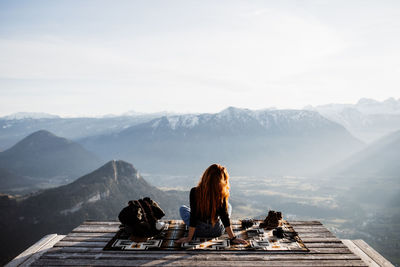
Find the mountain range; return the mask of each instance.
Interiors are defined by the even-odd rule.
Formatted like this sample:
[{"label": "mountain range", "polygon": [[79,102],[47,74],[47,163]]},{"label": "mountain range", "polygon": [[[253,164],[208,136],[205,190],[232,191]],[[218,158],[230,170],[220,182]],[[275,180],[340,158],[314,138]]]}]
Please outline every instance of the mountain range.
[{"label": "mountain range", "polygon": [[[99,117],[87,117],[65,118],[50,114],[40,113],[32,113],[22,112],[0,117],[0,151],[7,149],[24,137],[33,132],[43,129],[45,129],[55,134],[72,140],[76,140],[92,136],[116,133],[120,132],[132,126],[165,116],[172,118],[174,114],[166,112],[162,112],[146,114],[131,111],[120,115],[110,115]],[[361,140],[368,143],[378,139],[389,133],[400,129],[400,99],[390,98],[383,101],[378,101],[371,99],[362,98],[355,104],[332,104],[315,106],[308,106],[303,109],[307,110],[316,111],[325,117],[344,126],[352,135]]]},{"label": "mountain range", "polygon": [[395,131],[400,130],[400,99],[389,98],[381,102],[376,100],[363,98],[359,100],[356,104],[336,104],[322,105],[314,107],[310,106],[304,108],[308,110],[318,111],[323,116],[344,126],[348,130],[356,137],[368,143],[375,141],[388,134]]},{"label": "mountain range", "polygon": [[329,172],[338,176],[345,177],[353,177],[359,181],[368,178],[375,178],[379,179],[383,177],[387,177],[396,178],[399,182],[400,178],[400,130],[387,135],[374,142],[359,152],[342,161],[330,169]]},{"label": "mountain range", "polygon": [[[22,178],[16,178],[16,176],[28,177],[31,182],[36,180],[36,182],[54,180],[68,180],[75,179],[86,173],[93,170],[99,166],[102,162],[98,157],[84,148],[79,144],[64,138],[56,136],[48,131],[40,130],[29,135],[10,148],[0,153],[0,168],[7,170],[7,172],[15,175],[8,180],[13,180],[17,181],[17,179],[21,180]],[[1,185],[5,186],[6,182]],[[28,179],[24,178],[26,182]]]},{"label": "mountain range", "polygon": [[219,162],[226,165],[232,170],[246,174],[253,173],[283,174],[304,173],[311,172],[324,167],[346,156],[362,147],[363,143],[352,136],[344,127],[325,118],[316,112],[304,110],[250,110],[230,107],[218,113],[212,114],[197,114],[166,116],[133,126],[117,133],[90,137],[79,140],[82,145],[103,158],[120,158],[136,163],[145,171],[169,173],[200,173],[204,167],[214,162]]},{"label": "mountain range", "polygon": [[73,140],[89,136],[117,132],[136,124],[148,121],[155,118],[163,115],[165,113],[143,114],[138,114],[134,116],[129,115],[117,116],[110,116],[95,118],[89,118],[85,117],[79,118],[61,118],[55,115],[45,114],[18,113],[3,117],[0,117],[0,151],[7,149],[24,137],[36,131],[43,129],[45,129],[57,135]]},{"label": "mountain range", "polygon": [[132,164],[122,161],[113,160],[94,171],[69,184],[55,188],[49,189],[28,197],[17,198],[5,195],[0,196],[0,212],[1,222],[0,233],[2,240],[0,247],[0,256],[2,260],[0,264],[13,257],[21,251],[48,233],[66,234],[86,219],[111,220],[116,220],[120,210],[127,205],[128,200],[142,198],[148,196],[158,202],[166,214],[166,218],[177,218],[179,205],[185,204],[188,198],[187,193],[178,191],[162,191],[147,183],[139,174]]}]

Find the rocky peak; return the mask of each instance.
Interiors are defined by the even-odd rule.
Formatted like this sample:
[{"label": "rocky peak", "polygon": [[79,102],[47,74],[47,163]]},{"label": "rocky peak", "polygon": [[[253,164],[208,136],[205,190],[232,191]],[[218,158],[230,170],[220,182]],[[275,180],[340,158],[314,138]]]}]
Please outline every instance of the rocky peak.
[{"label": "rocky peak", "polygon": [[123,179],[127,179],[132,180],[132,179],[137,180],[140,178],[138,171],[134,168],[132,164],[121,160],[111,160],[99,168],[92,172],[78,179],[75,183],[84,184],[88,184],[101,182],[106,180],[112,182],[118,182]]}]

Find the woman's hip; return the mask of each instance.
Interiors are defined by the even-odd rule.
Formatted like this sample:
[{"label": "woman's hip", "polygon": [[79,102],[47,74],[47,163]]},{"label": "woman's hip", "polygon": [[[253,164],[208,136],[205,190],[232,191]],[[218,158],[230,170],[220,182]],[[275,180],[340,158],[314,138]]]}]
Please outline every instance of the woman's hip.
[{"label": "woman's hip", "polygon": [[196,227],[195,234],[196,237],[217,237],[221,236],[224,232],[224,227],[220,219],[214,225],[214,226],[210,223],[203,222],[199,222]]}]

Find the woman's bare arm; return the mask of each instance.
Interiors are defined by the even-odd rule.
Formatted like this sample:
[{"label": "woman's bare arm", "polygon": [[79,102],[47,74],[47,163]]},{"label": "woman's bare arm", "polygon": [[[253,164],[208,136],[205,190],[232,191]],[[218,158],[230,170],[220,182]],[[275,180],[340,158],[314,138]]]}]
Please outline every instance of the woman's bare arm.
[{"label": "woman's bare arm", "polygon": [[189,227],[188,236],[186,237],[181,238],[175,242],[179,243],[183,243],[190,242],[193,238],[195,231],[196,227]]},{"label": "woman's bare arm", "polygon": [[240,238],[236,238],[232,230],[231,226],[227,226],[225,229],[228,235],[231,240],[232,243],[239,244],[247,244],[249,243],[245,240]]}]

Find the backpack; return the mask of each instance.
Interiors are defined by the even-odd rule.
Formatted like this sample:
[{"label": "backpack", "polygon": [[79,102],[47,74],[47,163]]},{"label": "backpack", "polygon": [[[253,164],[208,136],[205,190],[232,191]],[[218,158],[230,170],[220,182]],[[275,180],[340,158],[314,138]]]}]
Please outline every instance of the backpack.
[{"label": "backpack", "polygon": [[132,200],[128,202],[128,206],[122,209],[118,216],[120,222],[126,227],[124,228],[129,228],[129,232],[135,236],[146,237],[150,237],[155,235],[160,232],[156,229],[156,224],[157,220],[161,219],[165,214],[158,204],[158,203],[154,201],[148,197],[145,198],[137,200]]}]

